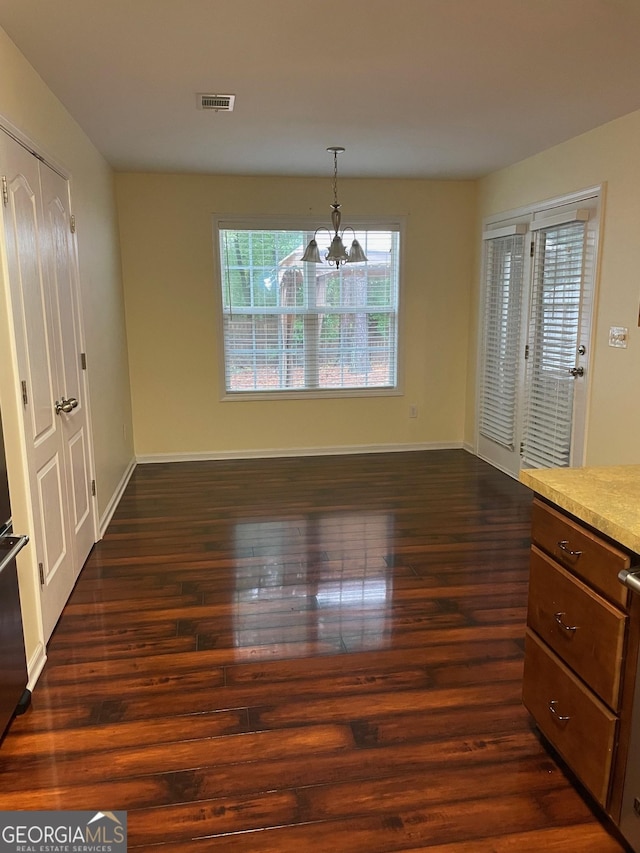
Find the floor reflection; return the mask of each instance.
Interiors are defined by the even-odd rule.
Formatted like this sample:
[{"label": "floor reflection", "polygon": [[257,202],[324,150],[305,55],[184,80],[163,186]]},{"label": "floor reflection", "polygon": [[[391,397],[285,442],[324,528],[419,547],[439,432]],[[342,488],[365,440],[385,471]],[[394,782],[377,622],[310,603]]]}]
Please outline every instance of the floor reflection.
[{"label": "floor reflection", "polygon": [[236,571],[233,618],[234,642],[237,647],[308,640],[318,642],[348,637],[349,643],[374,648],[381,648],[388,644],[390,633],[390,607],[393,595],[393,571],[385,559],[391,550],[394,531],[393,514],[381,512],[341,512],[299,517],[286,520],[237,523],[234,528]]}]

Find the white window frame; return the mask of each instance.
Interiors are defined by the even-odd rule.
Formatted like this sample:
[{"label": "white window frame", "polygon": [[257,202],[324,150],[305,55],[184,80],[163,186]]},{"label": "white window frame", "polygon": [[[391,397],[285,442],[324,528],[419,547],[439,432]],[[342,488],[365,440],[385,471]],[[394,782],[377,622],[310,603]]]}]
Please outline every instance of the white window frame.
[{"label": "white window frame", "polygon": [[[399,237],[398,268],[398,286],[396,320],[396,381],[395,386],[359,388],[307,388],[264,390],[229,391],[226,387],[226,368],[225,357],[223,290],[224,275],[220,250],[220,229],[262,230],[266,229],[279,230],[306,231],[312,234],[319,225],[317,218],[261,215],[257,216],[244,216],[236,214],[214,214],[213,219],[213,239],[215,286],[217,291],[219,379],[220,402],[241,401],[276,400],[402,396],[403,384],[403,280],[406,217],[396,216],[386,218],[378,217],[349,217],[348,225],[357,230],[392,230],[397,232]],[[322,232],[317,238],[322,249]],[[351,233],[349,230],[344,238],[347,242]]]}]

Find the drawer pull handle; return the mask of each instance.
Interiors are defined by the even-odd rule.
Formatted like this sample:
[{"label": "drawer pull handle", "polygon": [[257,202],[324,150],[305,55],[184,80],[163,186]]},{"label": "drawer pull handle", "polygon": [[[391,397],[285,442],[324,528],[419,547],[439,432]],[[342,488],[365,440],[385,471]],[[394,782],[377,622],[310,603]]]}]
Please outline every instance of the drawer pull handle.
[{"label": "drawer pull handle", "polygon": [[569,626],[564,622],[562,617],[566,615],[564,612],[558,612],[554,614],[555,621],[567,632],[571,634],[577,630],[578,626]]},{"label": "drawer pull handle", "polygon": [[568,540],[562,540],[558,542],[558,547],[567,554],[572,557],[577,557],[581,556],[583,552],[579,550],[572,550],[568,547],[569,545]]},{"label": "drawer pull handle", "polygon": [[553,716],[557,719],[562,722],[566,722],[570,720],[570,716],[561,714],[556,710],[556,706],[559,704],[558,700],[551,700],[549,703],[549,710]]}]

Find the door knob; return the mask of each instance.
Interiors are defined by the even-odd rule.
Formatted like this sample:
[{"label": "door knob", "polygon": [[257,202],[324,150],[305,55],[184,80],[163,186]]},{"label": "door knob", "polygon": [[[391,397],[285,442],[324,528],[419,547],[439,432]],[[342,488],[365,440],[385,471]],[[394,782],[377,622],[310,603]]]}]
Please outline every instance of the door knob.
[{"label": "door knob", "polygon": [[581,365],[580,367],[574,367],[569,369],[569,372],[574,378],[580,376],[581,378],[584,374],[584,369]]},{"label": "door knob", "polygon": [[63,399],[55,402],[55,411],[56,415],[60,415],[62,412],[67,413],[72,411],[73,407],[70,401]]},{"label": "door knob", "polygon": [[60,415],[62,413],[69,413],[78,406],[78,401],[75,397],[71,397],[67,399],[63,398],[59,401],[55,401],[55,411],[56,415]]}]

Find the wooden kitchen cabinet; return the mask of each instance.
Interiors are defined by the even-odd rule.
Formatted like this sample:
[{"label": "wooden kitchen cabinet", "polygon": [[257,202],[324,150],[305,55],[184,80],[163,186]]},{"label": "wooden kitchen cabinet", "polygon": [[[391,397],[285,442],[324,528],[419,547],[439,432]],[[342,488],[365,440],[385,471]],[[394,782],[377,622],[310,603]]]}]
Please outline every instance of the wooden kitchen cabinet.
[{"label": "wooden kitchen cabinet", "polygon": [[562,756],[575,774],[602,805],[606,806],[617,725],[617,718],[553,652],[531,631],[527,631],[525,643],[526,664],[523,697],[525,705],[535,718],[541,732]]},{"label": "wooden kitchen cabinet", "polygon": [[625,608],[629,600],[629,591],[617,579],[618,572],[630,567],[630,554],[626,552],[583,524],[537,498],[532,505],[532,542],[548,553],[558,563],[589,584],[607,598]]},{"label": "wooden kitchen cabinet", "polygon": [[618,580],[618,572],[629,568],[637,559],[632,552],[560,509],[536,497],[532,514],[532,539],[523,692],[523,700],[542,734],[614,821],[619,820],[638,652],[638,619],[633,616],[631,594]]},{"label": "wooden kitchen cabinet", "polygon": [[619,707],[622,661],[628,618],[626,614],[603,598],[591,588],[557,564],[534,545],[531,550],[527,625],[580,678],[616,713]]}]

